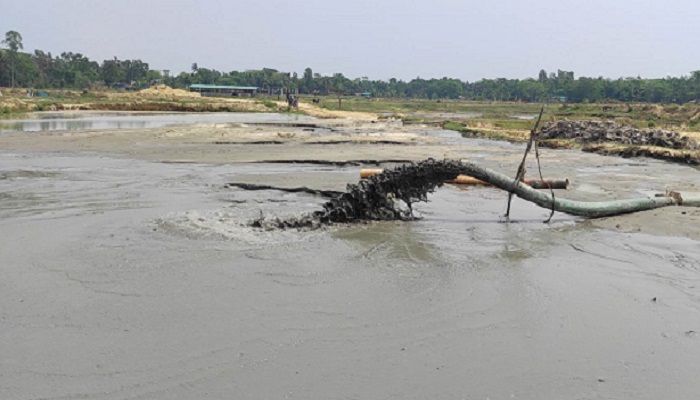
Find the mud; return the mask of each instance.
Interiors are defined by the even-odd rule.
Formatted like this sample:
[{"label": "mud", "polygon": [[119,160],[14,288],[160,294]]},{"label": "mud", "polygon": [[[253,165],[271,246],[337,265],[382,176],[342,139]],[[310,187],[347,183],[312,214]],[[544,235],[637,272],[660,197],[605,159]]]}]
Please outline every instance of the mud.
[{"label": "mud", "polygon": [[18,179],[41,178],[51,178],[56,177],[59,173],[43,171],[23,170],[16,170],[14,171],[10,171],[0,172],[0,180],[7,179]]},{"label": "mud", "polygon": [[319,159],[284,159],[280,160],[264,160],[256,161],[257,163],[272,164],[276,163],[281,164],[310,164],[319,165],[342,166],[380,165],[390,163],[409,163],[412,161],[408,159],[368,159],[336,161]]},{"label": "mud", "polygon": [[306,142],[306,144],[328,145],[333,144],[367,144],[390,145],[410,145],[416,143],[411,143],[407,142],[392,140],[377,140],[373,141],[353,140],[338,140],[334,141],[314,141]]},{"label": "mud", "polygon": [[225,184],[225,187],[242,189],[251,191],[266,190],[273,190],[291,193],[305,193],[325,197],[335,197],[343,194],[343,192],[330,190],[321,190],[304,187],[282,187],[278,186],[244,183],[229,182]]},{"label": "mud", "polygon": [[618,156],[626,158],[641,157],[649,157],[674,162],[691,165],[700,165],[700,152],[696,151],[687,151],[671,150],[663,148],[654,147],[632,146],[618,147],[620,146],[610,146],[603,144],[590,144],[582,147],[583,151],[612,156]]},{"label": "mud", "polygon": [[[550,225],[542,224],[549,212],[515,198],[509,225],[500,221],[505,205],[505,192],[490,188],[439,187],[426,202],[412,203],[415,220],[330,225],[316,230],[260,230],[246,225],[261,214],[282,219],[319,211],[328,199],[307,193],[225,187],[228,182],[337,191],[357,182],[358,166],[248,162],[269,159],[379,160],[465,158],[509,175],[516,172],[523,146],[461,137],[427,127],[385,127],[356,131],[354,124],[337,132],[352,137],[415,141],[415,146],[352,144],[316,146],[295,142],[306,133],[299,127],[286,145],[219,146],[210,141],[277,138],[278,128],[189,126],[138,130],[4,135],[0,142],[0,275],[0,399],[114,399],[285,398],[516,399],[575,398],[694,399],[700,391],[700,262],[700,215],[695,208],[673,207],[588,222],[557,213]],[[565,197],[580,200],[626,198],[667,190],[700,191],[698,169],[646,158],[624,159],[574,150],[542,150],[544,177],[569,177],[572,184]]]},{"label": "mud", "polygon": [[215,141],[212,143],[219,145],[261,145],[272,144],[277,145],[286,143],[284,141],[274,140],[263,140],[259,141]]},{"label": "mud", "polygon": [[428,202],[427,196],[448,181],[457,177],[464,169],[458,161],[438,161],[429,159],[424,161],[402,165],[392,169],[386,169],[381,173],[362,180],[357,184],[348,184],[345,192],[335,196],[323,205],[323,210],[317,211],[309,215],[284,219],[265,220],[264,215],[252,222],[251,226],[261,228],[309,228],[331,223],[346,223],[362,221],[385,221],[414,219],[412,204],[419,201]]}]

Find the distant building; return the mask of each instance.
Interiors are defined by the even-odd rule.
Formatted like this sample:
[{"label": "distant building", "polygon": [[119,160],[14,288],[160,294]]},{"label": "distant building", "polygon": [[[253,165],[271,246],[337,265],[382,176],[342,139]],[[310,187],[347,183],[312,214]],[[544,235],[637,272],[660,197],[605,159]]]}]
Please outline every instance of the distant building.
[{"label": "distant building", "polygon": [[220,85],[198,84],[193,84],[188,88],[193,92],[199,92],[202,96],[217,97],[240,97],[247,96],[252,97],[256,95],[259,88],[252,86],[236,86]]}]

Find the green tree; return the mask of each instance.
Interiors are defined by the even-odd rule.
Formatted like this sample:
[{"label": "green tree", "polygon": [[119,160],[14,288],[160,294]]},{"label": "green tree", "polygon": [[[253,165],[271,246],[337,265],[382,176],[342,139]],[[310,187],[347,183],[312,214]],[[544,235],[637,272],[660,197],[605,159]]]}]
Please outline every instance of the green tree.
[{"label": "green tree", "polygon": [[698,70],[691,72],[691,76],[689,80],[690,85],[688,85],[690,92],[687,100],[691,100],[700,101],[700,70]]},{"label": "green tree", "polygon": [[125,60],[123,64],[125,72],[125,79],[128,84],[138,84],[145,83],[149,69],[149,65],[145,63],[138,59],[134,60]]},{"label": "green tree", "polygon": [[15,80],[17,59],[18,51],[23,48],[22,37],[20,33],[11,30],[5,33],[5,39],[1,42],[9,49],[11,76],[11,87],[15,87]]},{"label": "green tree", "polygon": [[314,81],[312,68],[308,67],[304,70],[301,87],[304,92],[308,93],[312,93],[314,89]]},{"label": "green tree", "polygon": [[100,69],[101,78],[107,86],[111,86],[115,84],[124,80],[125,76],[122,68],[121,63],[115,56],[113,60],[104,60]]},{"label": "green tree", "polygon": [[55,73],[55,63],[51,54],[52,53],[46,53],[40,50],[35,50],[33,58],[35,64],[37,68],[38,74],[37,80],[39,85],[45,87],[49,87],[53,86],[52,80]]}]

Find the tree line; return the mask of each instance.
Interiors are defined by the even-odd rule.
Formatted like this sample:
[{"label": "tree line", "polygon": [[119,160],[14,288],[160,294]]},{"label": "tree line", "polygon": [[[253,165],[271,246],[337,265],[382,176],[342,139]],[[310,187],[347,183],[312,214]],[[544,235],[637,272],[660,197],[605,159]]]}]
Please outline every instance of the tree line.
[{"label": "tree line", "polygon": [[224,72],[201,67],[195,62],[190,71],[171,76],[168,70],[151,70],[148,63],[135,59],[120,60],[115,58],[98,63],[80,53],[66,52],[56,55],[39,50],[29,53],[22,52],[22,37],[18,32],[9,31],[2,42],[4,49],[0,49],[0,86],[14,87],[83,89],[100,87],[123,88],[143,88],[155,83],[163,83],[173,87],[185,88],[194,83],[207,84],[257,86],[264,92],[278,93],[280,89],[291,90],[310,95],[342,95],[363,94],[376,97],[540,102],[545,101],[587,102],[614,101],[682,103],[700,100],[700,71],[695,71],[686,76],[656,79],[628,78],[611,79],[603,78],[575,77],[573,72],[560,70],[551,73],[541,70],[536,78],[520,79],[487,79],[471,82],[451,78],[399,80],[394,78],[387,80],[371,80],[365,77],[352,79],[340,73],[324,76],[313,72],[311,68],[306,68],[301,75],[265,68],[258,70]]}]

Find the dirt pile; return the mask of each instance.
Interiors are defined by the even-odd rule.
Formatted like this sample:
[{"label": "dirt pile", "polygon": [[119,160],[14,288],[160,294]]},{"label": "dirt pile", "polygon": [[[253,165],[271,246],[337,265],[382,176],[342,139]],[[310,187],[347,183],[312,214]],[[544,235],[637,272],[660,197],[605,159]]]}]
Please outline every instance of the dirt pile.
[{"label": "dirt pile", "polygon": [[201,97],[199,93],[189,91],[181,89],[174,89],[166,85],[161,84],[159,85],[155,85],[149,88],[141,90],[138,93],[141,95],[155,97],[180,98],[195,97]]},{"label": "dirt pile", "polygon": [[[335,110],[331,110],[319,107],[318,106],[306,103],[300,103],[298,109],[305,114],[318,118],[329,119],[349,119],[361,121],[377,121],[379,118],[377,114],[366,112],[351,111]],[[286,106],[286,103],[276,102],[277,106]]]},{"label": "dirt pile", "polygon": [[544,125],[539,133],[541,139],[570,139],[585,143],[598,142],[611,142],[629,145],[648,146],[655,146],[674,149],[682,149],[695,150],[700,149],[700,145],[696,140],[673,131],[657,129],[640,129],[610,121],[592,121],[583,120],[579,121],[562,121],[550,122]]}]

